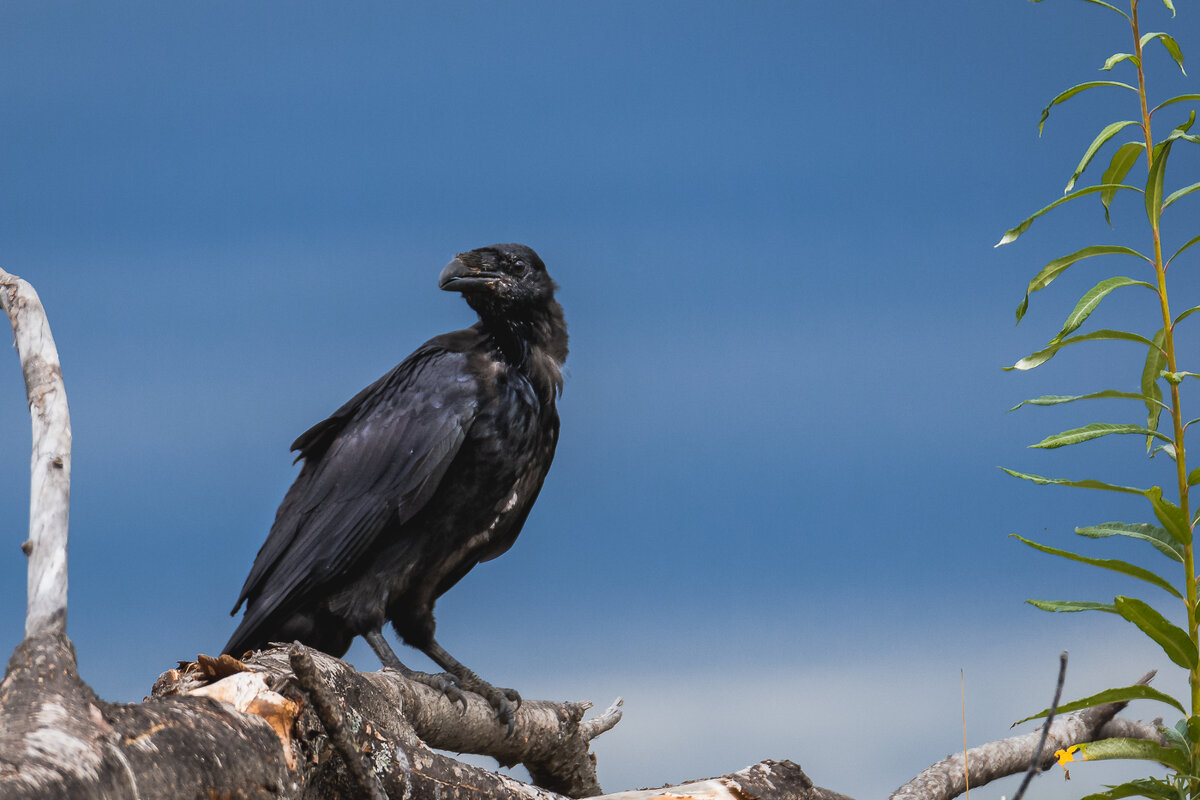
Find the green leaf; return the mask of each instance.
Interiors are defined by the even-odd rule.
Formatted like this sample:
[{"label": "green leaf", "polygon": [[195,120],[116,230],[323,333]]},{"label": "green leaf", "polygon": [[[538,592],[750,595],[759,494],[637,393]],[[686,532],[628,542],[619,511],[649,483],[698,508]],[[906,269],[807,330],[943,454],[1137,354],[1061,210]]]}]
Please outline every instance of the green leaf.
[{"label": "green leaf", "polygon": [[1152,436],[1164,441],[1171,442],[1169,438],[1162,434],[1137,425],[1127,424],[1093,423],[1083,427],[1073,429],[1049,436],[1030,447],[1040,449],[1052,449],[1075,444],[1114,434],[1134,434]]},{"label": "green leaf", "polygon": [[1152,260],[1139,252],[1127,247],[1115,245],[1093,245],[1055,259],[1044,266],[1028,283],[1025,296],[1017,308],[1016,316],[1019,324],[1027,309],[1030,294],[1045,288],[1067,269],[1079,261],[1097,256],[1114,254],[1135,256],[1153,265]]},{"label": "green leaf", "polygon": [[1100,69],[1103,71],[1110,71],[1116,64],[1126,60],[1131,60],[1136,66],[1140,63],[1138,58],[1134,54],[1126,53],[1115,53],[1106,60],[1104,65]]},{"label": "green leaf", "polygon": [[1154,114],[1159,110],[1169,105],[1181,102],[1187,102],[1200,100],[1200,94],[1183,94],[1167,99],[1150,110],[1149,114]]},{"label": "green leaf", "polygon": [[1182,595],[1171,583],[1154,572],[1118,559],[1100,559],[1083,556],[1072,552],[1051,547],[1037,543],[1015,534],[1010,535],[1038,551],[1081,563],[1116,572],[1148,582],[1181,599]]},{"label": "green leaf", "polygon": [[1091,81],[1073,86],[1056,96],[1042,111],[1038,126],[1039,137],[1043,130],[1044,124],[1053,106],[1063,102],[1080,93],[1089,89],[1106,86],[1125,88],[1136,93],[1137,89],[1124,83],[1109,81]]},{"label": "green leaf", "polygon": [[1121,536],[1146,541],[1164,555],[1179,563],[1183,563],[1183,548],[1164,528],[1144,523],[1107,522],[1099,525],[1074,529],[1076,534],[1090,538],[1104,538],[1112,536]]},{"label": "green leaf", "polygon": [[1106,296],[1117,289],[1129,286],[1139,286],[1156,291],[1155,287],[1148,283],[1126,277],[1116,276],[1104,280],[1097,284],[1082,297],[1068,316],[1058,334],[1051,340],[1050,344],[1054,344],[1079,328]]},{"label": "green leaf", "polygon": [[1111,738],[1080,744],[1080,751],[1088,761],[1120,759],[1146,760],[1156,762],[1182,773],[1187,774],[1189,770],[1189,764],[1186,756],[1173,749],[1149,740],[1126,738]]},{"label": "green leaf", "polygon": [[1178,190],[1169,195],[1163,202],[1162,207],[1164,210],[1177,200],[1186,195],[1200,189],[1200,182],[1198,182]]},{"label": "green leaf", "polygon": [[[1174,6],[1172,0],[1163,0],[1164,5],[1167,9],[1171,11],[1173,18],[1175,15],[1176,11]],[[1090,2],[1093,0],[1087,0]]]},{"label": "green leaf", "polygon": [[1190,750],[1190,744],[1186,718],[1177,721],[1175,725],[1170,727],[1163,725],[1159,726],[1161,734],[1167,745],[1176,749],[1186,752]]},{"label": "green leaf", "polygon": [[[1134,700],[1153,700],[1170,705],[1186,715],[1188,710],[1176,699],[1165,693],[1146,685],[1138,684],[1131,686],[1106,690],[1091,696],[1057,706],[1056,714],[1065,714],[1084,709],[1116,702],[1126,702]],[[1035,714],[1015,722],[1013,726],[1035,719],[1043,718],[1049,715],[1051,709],[1047,708]]]},{"label": "green leaf", "polygon": [[1117,613],[1114,605],[1110,604],[1086,601],[1048,601],[1032,599],[1025,601],[1042,610],[1051,612],[1072,613],[1084,611],[1103,611],[1109,613]]},{"label": "green leaf", "polygon": [[[1147,355],[1141,379],[1142,394],[1148,398],[1146,402],[1147,414],[1147,427],[1151,430],[1157,430],[1163,407],[1161,389],[1158,384],[1158,377],[1167,363],[1164,349],[1165,329],[1159,329],[1147,351]],[[1147,437],[1146,445],[1148,452],[1152,445],[1152,439]]]},{"label": "green leaf", "polygon": [[1163,525],[1166,530],[1176,541],[1185,546],[1192,542],[1192,530],[1186,515],[1180,507],[1163,498],[1161,487],[1154,486],[1143,494],[1151,501],[1156,517]]},{"label": "green leaf", "polygon": [[[1200,234],[1190,240],[1177,250],[1166,262],[1165,266],[1169,266],[1173,259],[1196,243],[1200,240]],[[1195,309],[1195,307],[1179,317],[1176,321],[1178,321]]]},{"label": "green leaf", "polygon": [[1011,476],[1027,480],[1039,485],[1057,485],[1080,488],[1119,492],[1145,496],[1145,490],[1106,483],[1090,479],[1077,480],[1059,479],[1054,479],[1026,473],[1022,473],[1001,467],[1002,470]]},{"label": "green leaf", "polygon": [[1098,150],[1122,129],[1131,125],[1139,124],[1132,120],[1110,123],[1099,133],[1086,150],[1064,190],[1064,194],[1069,193],[1073,188],[1077,179],[1081,176]]},{"label": "green leaf", "polygon": [[1176,454],[1173,442],[1154,447],[1150,454],[1149,458],[1153,458],[1160,452],[1165,452],[1172,461],[1176,461]]},{"label": "green leaf", "polygon": [[1113,601],[1118,614],[1135,625],[1159,645],[1173,662],[1186,669],[1193,669],[1200,661],[1196,645],[1185,631],[1169,622],[1156,610],[1145,602],[1135,598],[1117,596]]},{"label": "green leaf", "polygon": [[1145,797],[1154,800],[1180,800],[1178,793],[1169,782],[1151,778],[1143,778],[1108,787],[1106,791],[1086,795],[1080,800],[1118,800],[1129,797]]},{"label": "green leaf", "polygon": [[[1131,341],[1153,347],[1153,343],[1144,337],[1130,332],[1106,329],[1102,329],[1063,340],[1020,360],[1010,367],[1003,367],[1005,371],[1016,370],[1027,370],[1037,367],[1049,360],[1060,350],[1071,345],[1086,341],[1105,340],[1114,340]],[[1152,399],[1162,405],[1160,391],[1157,396]]]},{"label": "green leaf", "polygon": [[1086,195],[1104,191],[1110,189],[1114,191],[1121,189],[1126,189],[1138,192],[1145,192],[1142,188],[1124,184],[1101,184],[1081,189],[1059,198],[1034,214],[1015,227],[1006,231],[1002,239],[993,247],[998,247],[1010,243],[1018,238],[1031,226],[1034,220],[1060,205],[1069,201]]},{"label": "green leaf", "polygon": [[[1114,185],[1120,185],[1145,148],[1144,142],[1133,141],[1123,144],[1114,152],[1108,168],[1104,173],[1101,179],[1101,184]],[[1101,192],[1102,205],[1104,209],[1106,222],[1111,226],[1110,211],[1110,205],[1116,194],[1116,189],[1107,189]]]},{"label": "green leaf", "polygon": [[1140,42],[1142,49],[1151,41],[1158,38],[1162,43],[1183,74],[1187,76],[1183,66],[1184,57],[1178,44],[1173,37],[1163,32],[1145,33],[1141,38]]},{"label": "green leaf", "polygon": [[1056,396],[1048,395],[1023,401],[1009,410],[1014,411],[1025,405],[1048,406],[1063,404],[1079,400],[1094,399],[1136,399],[1145,402],[1148,398],[1140,393],[1115,390],[1105,390],[1098,392],[1076,396]]},{"label": "green leaf", "polygon": [[1200,741],[1200,717],[1192,716],[1185,720],[1181,720],[1176,723],[1176,730],[1180,732],[1181,736],[1184,740],[1183,744],[1186,749],[1190,749],[1191,741]]},{"label": "green leaf", "polygon": [[1172,145],[1172,141],[1167,140],[1157,148],[1149,172],[1145,192],[1145,206],[1149,222],[1153,228],[1157,228],[1163,204],[1163,184],[1167,159]]}]

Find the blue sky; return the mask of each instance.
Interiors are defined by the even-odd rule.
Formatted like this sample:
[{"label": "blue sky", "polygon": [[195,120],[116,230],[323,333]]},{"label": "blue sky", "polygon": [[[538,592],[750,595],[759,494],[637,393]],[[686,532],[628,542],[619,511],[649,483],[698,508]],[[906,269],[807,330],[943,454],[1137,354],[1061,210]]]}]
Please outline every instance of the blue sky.
[{"label": "blue sky", "polygon": [[[436,291],[435,276],[455,252],[503,240],[534,246],[558,281],[572,337],[558,459],[516,548],[468,577],[438,604],[441,642],[488,679],[534,697],[627,698],[626,720],[596,745],[607,790],[716,774],[768,757],[797,760],[818,783],[862,798],[890,790],[961,744],[959,669],[966,674],[969,739],[981,743],[1048,702],[1060,650],[1072,650],[1071,696],[1130,681],[1165,660],[1117,621],[1043,616],[1022,603],[1029,596],[1104,598],[1141,589],[1053,562],[1012,542],[1012,532],[1071,547],[1073,525],[1148,516],[1135,502],[1020,484],[996,467],[1148,485],[1170,480],[1166,459],[1142,462],[1131,438],[1045,454],[1024,445],[1087,421],[1141,421],[1139,410],[1118,404],[1004,412],[1027,396],[1137,387],[1140,356],[1118,345],[1079,349],[1028,375],[1000,371],[1047,340],[1083,290],[1127,264],[1081,266],[1034,299],[1028,320],[1014,329],[1012,313],[1028,279],[1049,259],[1091,243],[1146,243],[1136,203],[1119,206],[1112,231],[1093,202],[1040,220],[1019,243],[994,251],[1000,233],[1057,196],[1096,130],[1135,111],[1098,92],[1058,108],[1038,140],[1038,110],[1129,44],[1116,16],[1081,2],[547,2],[335,3],[4,3],[0,15],[0,266],[33,282],[48,308],[64,366],[75,431],[69,627],[85,678],[107,699],[137,700],[173,661],[218,651],[235,624],[227,614],[295,469],[286,448],[294,438],[431,336],[473,321],[459,297]],[[15,646],[22,628],[28,425],[16,358],[0,383],[0,505],[6,508],[0,576],[0,640]],[[1153,328],[1152,296],[1112,296],[1095,316],[1097,326]],[[1173,24],[1158,3],[1144,3],[1145,29],[1167,29],[1195,52],[1195,10],[1183,2]],[[1158,50],[1147,61],[1161,95],[1196,90]],[[1177,308],[1197,303],[1194,257],[1174,270]],[[1105,778],[1092,766],[1065,788],[1043,778],[1045,796],[1069,796]],[[1195,207],[1179,204],[1172,242],[1194,236]],[[1194,182],[1196,157],[1179,152],[1176,185]],[[377,664],[361,646],[349,658],[368,670]]]}]

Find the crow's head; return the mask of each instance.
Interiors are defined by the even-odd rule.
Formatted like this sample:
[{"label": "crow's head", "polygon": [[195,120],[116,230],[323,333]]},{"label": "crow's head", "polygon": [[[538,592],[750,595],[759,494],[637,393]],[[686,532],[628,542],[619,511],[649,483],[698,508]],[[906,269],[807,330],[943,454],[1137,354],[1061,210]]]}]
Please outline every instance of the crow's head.
[{"label": "crow's head", "polygon": [[562,308],[553,296],[556,287],[539,256],[529,247],[519,244],[496,244],[460,254],[444,268],[439,277],[439,287],[444,290],[460,292],[480,317],[481,324],[496,337],[510,358],[523,363],[536,351],[534,369],[545,373],[545,385],[561,389],[560,367],[567,355],[567,335]]},{"label": "crow's head", "polygon": [[518,244],[496,244],[459,254],[444,268],[439,277],[439,287],[444,290],[461,292],[470,306],[484,318],[519,318],[539,315],[555,304],[554,297],[555,284],[549,276],[541,259],[531,248]]}]

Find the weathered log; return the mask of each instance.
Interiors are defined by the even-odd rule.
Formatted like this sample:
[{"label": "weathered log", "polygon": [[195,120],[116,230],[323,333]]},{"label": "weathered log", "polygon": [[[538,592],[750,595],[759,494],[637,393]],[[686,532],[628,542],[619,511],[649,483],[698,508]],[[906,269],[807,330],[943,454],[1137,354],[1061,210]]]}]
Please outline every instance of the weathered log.
[{"label": "weathered log", "polygon": [[[258,655],[245,664],[230,658],[204,659],[163,674],[152,697],[137,705],[102,702],[78,677],[72,645],[62,632],[44,632],[27,638],[15,651],[0,687],[0,797],[10,800],[81,797],[127,797],[148,800],[187,797],[300,798],[314,800],[364,796],[361,778],[349,764],[345,747],[334,742],[305,690],[287,667],[288,654],[279,648]],[[317,677],[342,718],[343,733],[388,797],[437,797],[467,800],[565,800],[566,796],[463,763],[429,749],[408,721],[409,710],[427,726],[437,710],[420,706],[448,702],[427,687],[390,672],[359,673],[335,658],[309,651]],[[613,797],[705,797],[744,800],[845,800],[838,794],[817,788],[792,762],[765,762],[740,772],[702,782]],[[502,750],[511,758],[535,758],[547,751],[550,738],[584,737],[614,725],[616,714],[607,712],[595,726],[577,722],[583,705],[527,701],[518,715],[517,730]],[[427,731],[454,741],[494,742],[491,732],[455,730],[475,719],[473,707],[463,713],[454,710]],[[501,728],[481,697],[482,715],[488,729]]]},{"label": "weathered log", "polygon": [[[488,755],[505,765],[525,764],[538,785],[562,795],[580,797],[600,794],[594,759],[588,751],[589,740],[612,728],[620,720],[620,701],[594,720],[582,721],[591,704],[524,700],[517,712],[512,735],[508,734],[485,699],[465,692],[465,709],[429,686],[389,670],[361,673],[335,657],[308,650],[321,684],[333,699],[351,736],[363,737],[369,728],[377,743],[369,746],[414,751],[432,748]],[[218,659],[203,657],[161,675],[152,691],[155,698],[190,696],[199,693],[233,702],[246,710],[269,709],[275,702],[270,686],[303,707],[308,705],[306,693],[296,687],[288,648],[279,647],[256,653],[243,662],[224,656]],[[246,693],[244,686],[250,676],[258,677],[259,692]],[[310,758],[312,753],[296,752],[295,759]],[[299,745],[280,734],[285,746]],[[358,747],[368,746],[369,736]]]},{"label": "weathered log", "polygon": [[146,800],[197,796],[202,788],[214,796],[277,797],[286,789],[290,777],[278,739],[266,721],[209,698],[170,699],[139,704],[112,704],[102,701],[77,676],[74,647],[61,631],[45,631],[26,638],[14,651],[0,687],[0,798],[137,797]]}]

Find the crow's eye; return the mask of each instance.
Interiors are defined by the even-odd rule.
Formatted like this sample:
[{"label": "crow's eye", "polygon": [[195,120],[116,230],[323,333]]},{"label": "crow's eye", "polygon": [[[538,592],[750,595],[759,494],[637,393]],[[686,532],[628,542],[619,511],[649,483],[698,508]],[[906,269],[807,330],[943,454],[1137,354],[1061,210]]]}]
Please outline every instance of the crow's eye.
[{"label": "crow's eye", "polygon": [[513,263],[514,271],[519,275],[523,275],[527,270],[527,265],[524,260],[518,259]]}]

